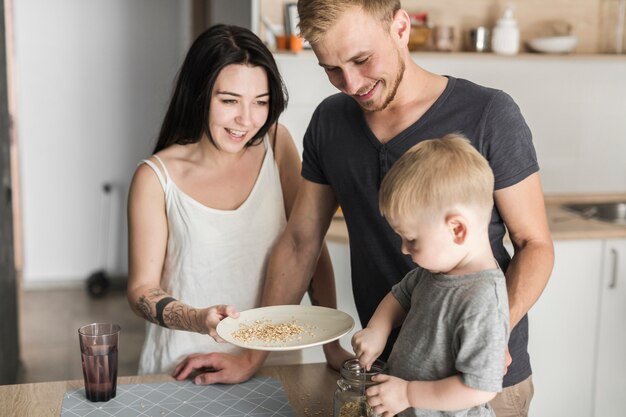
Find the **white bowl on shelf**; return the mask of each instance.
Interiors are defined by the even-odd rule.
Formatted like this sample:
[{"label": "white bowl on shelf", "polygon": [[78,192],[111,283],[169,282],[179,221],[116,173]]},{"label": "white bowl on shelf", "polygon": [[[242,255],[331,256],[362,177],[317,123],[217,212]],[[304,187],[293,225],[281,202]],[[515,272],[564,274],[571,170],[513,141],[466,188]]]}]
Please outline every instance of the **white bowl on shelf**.
[{"label": "white bowl on shelf", "polygon": [[551,53],[555,54],[572,52],[576,46],[579,39],[575,36],[572,35],[568,36],[558,36],[537,38],[529,40],[527,43],[530,49],[537,52],[546,53]]}]

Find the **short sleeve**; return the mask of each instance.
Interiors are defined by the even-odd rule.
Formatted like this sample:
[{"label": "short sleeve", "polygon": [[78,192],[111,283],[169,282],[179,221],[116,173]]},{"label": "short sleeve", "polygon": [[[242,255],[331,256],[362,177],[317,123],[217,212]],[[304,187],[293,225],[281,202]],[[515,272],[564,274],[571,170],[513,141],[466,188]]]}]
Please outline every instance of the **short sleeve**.
[{"label": "short sleeve", "polygon": [[323,139],[320,127],[320,107],[318,106],[315,111],[308,126],[303,139],[303,150],[302,177],[310,181],[320,184],[329,184],[323,170],[321,150],[322,148],[321,143]]},{"label": "short sleeve", "polygon": [[409,311],[411,307],[411,300],[413,292],[419,280],[419,268],[416,268],[405,275],[403,279],[392,287],[391,292],[403,309]]},{"label": "short sleeve", "polygon": [[530,129],[526,123],[518,106],[510,96],[499,90],[494,96],[489,106],[485,121],[484,135],[485,141],[485,155],[489,162],[494,174],[496,190],[508,187],[517,183],[539,170],[539,167]]}]

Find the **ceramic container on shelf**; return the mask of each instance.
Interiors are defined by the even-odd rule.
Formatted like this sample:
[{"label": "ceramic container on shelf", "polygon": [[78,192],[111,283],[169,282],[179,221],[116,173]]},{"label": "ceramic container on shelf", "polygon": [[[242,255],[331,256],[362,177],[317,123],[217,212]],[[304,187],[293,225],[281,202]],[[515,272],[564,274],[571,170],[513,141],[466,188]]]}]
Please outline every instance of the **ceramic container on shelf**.
[{"label": "ceramic container on shelf", "polygon": [[512,8],[509,5],[505,10],[502,17],[498,21],[493,31],[492,38],[492,49],[494,53],[504,55],[515,55],[519,52],[520,34],[517,22],[514,17]]},{"label": "ceramic container on shelf", "polygon": [[571,35],[566,36],[556,36],[537,38],[532,39],[527,42],[529,49],[535,52],[545,53],[560,54],[569,53],[573,52],[578,42],[578,37]]}]

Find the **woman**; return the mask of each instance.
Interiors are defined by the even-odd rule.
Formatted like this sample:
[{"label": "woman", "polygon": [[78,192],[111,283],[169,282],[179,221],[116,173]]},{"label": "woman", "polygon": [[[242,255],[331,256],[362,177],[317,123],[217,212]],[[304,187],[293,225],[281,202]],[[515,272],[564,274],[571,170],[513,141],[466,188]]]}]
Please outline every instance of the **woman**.
[{"label": "woman", "polygon": [[[271,248],[285,225],[295,199],[300,176],[300,160],[290,135],[277,121],[286,104],[286,92],[272,55],[256,35],[246,29],[233,26],[217,25],[210,28],[194,41],[181,68],[170,104],[152,157],[138,165],[129,193],[129,270],[128,299],[133,311],[150,322],[140,360],[139,374],[171,372],[177,363],[193,352],[219,351],[203,361],[219,372],[210,379],[196,378],[196,382],[239,382],[250,378],[256,370],[252,365],[236,375],[219,375],[220,363],[231,361],[254,363],[246,359],[252,352],[239,350],[228,344],[219,344],[215,328],[223,317],[238,315],[234,307],[243,310],[259,306],[266,261]],[[325,280],[334,280],[328,254],[324,248],[312,284],[313,288]],[[298,362],[300,355],[291,351],[291,357],[274,358],[274,362]],[[336,298],[334,293],[322,296]],[[331,349],[340,348],[337,342]]]}]

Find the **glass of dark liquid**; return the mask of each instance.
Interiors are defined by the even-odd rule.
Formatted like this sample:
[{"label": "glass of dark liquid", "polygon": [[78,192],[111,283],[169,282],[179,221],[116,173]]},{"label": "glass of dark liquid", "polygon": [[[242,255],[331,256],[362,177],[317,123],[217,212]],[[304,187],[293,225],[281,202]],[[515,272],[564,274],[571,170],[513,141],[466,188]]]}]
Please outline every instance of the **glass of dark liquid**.
[{"label": "glass of dark liquid", "polygon": [[120,326],[116,324],[106,323],[93,323],[78,328],[86,397],[89,401],[96,402],[107,401],[116,396],[118,360],[118,349]]}]

